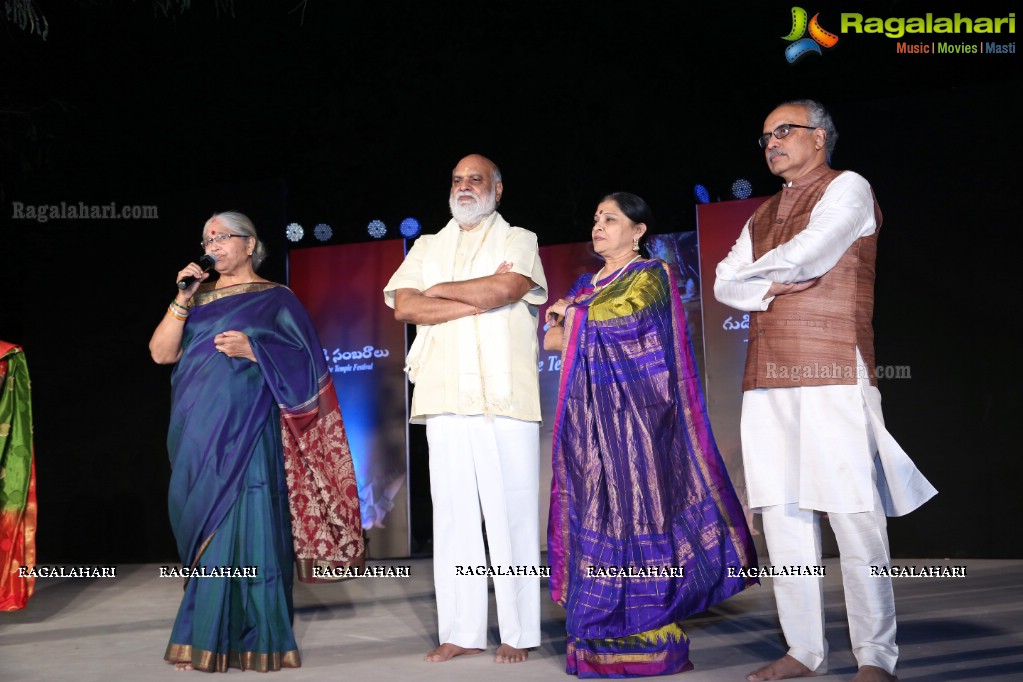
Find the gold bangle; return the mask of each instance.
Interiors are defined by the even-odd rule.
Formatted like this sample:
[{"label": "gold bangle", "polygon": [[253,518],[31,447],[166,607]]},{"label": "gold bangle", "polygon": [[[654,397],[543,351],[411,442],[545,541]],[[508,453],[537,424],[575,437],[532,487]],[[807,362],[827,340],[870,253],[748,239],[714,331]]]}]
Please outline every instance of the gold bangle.
[{"label": "gold bangle", "polygon": [[166,312],[173,318],[183,322],[187,320],[188,315],[182,315],[178,313],[169,305]]}]

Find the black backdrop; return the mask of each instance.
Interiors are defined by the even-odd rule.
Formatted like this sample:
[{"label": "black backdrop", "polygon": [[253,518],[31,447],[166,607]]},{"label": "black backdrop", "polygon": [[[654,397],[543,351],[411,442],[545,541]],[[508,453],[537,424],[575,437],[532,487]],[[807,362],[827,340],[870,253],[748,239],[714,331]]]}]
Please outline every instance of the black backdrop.
[{"label": "black backdrop", "polygon": [[[170,371],[151,362],[145,344],[173,292],[173,275],[195,252],[203,220],[216,209],[250,212],[272,252],[262,274],[283,282],[287,247],[282,228],[290,220],[332,223],[336,243],[365,239],[366,222],[417,216],[431,231],[445,222],[448,174],[461,155],[479,151],[499,162],[505,177],[504,215],[550,244],[585,240],[593,208],[603,193],[624,188],[647,197],[664,227],[694,229],[693,183],[702,182],[724,200],[733,179],[746,176],[759,196],[778,189],[754,143],[768,110],[784,98],[812,96],[830,105],[841,133],[833,165],[858,171],[872,183],[886,217],[880,240],[875,321],[878,363],[911,366],[912,379],[881,382],[888,427],[941,493],[918,512],[890,523],[895,556],[1019,558],[1023,553],[1015,490],[1021,474],[1013,421],[1021,407],[1012,344],[1020,204],[1018,109],[1021,92],[1019,55],[897,55],[893,39],[845,34],[836,48],[789,66],[783,57],[790,5],[770,2],[755,10],[612,1],[462,6],[425,3],[306,2],[304,24],[288,3],[239,4],[231,18],[197,6],[169,19],[155,17],[147,2],[98,2],[51,9],[46,41],[3,24],[0,276],[5,294],[0,314],[0,338],[24,345],[32,378],[39,498],[39,563],[173,561],[175,552],[165,512],[168,469],[165,446]],[[12,220],[14,205],[61,203],[157,205],[159,220]],[[428,494],[413,462],[413,527],[427,534]],[[857,2],[854,10],[870,16],[911,16],[916,10],[902,2]],[[1006,16],[1007,8],[994,3],[971,3],[955,10],[977,16]],[[822,25],[836,31],[842,3],[820,8]]]}]

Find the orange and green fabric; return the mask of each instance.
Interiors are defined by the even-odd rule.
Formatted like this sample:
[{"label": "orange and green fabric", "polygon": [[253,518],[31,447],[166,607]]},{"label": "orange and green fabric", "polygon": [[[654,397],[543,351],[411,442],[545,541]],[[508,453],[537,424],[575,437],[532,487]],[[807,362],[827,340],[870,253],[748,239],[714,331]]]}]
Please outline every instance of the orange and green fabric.
[{"label": "orange and green fabric", "polygon": [[0,611],[12,611],[24,608],[34,589],[34,577],[20,575],[19,568],[35,566],[36,501],[29,372],[21,347],[8,342],[0,341]]}]

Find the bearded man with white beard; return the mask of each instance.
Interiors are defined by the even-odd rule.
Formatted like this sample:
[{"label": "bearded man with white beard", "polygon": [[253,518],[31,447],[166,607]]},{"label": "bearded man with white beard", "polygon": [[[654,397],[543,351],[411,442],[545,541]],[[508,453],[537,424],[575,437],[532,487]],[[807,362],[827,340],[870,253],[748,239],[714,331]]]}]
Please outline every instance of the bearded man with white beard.
[{"label": "bearded man with white beard", "polygon": [[[539,545],[538,527],[539,457],[538,306],[547,301],[547,286],[535,233],[508,224],[496,210],[504,189],[500,172],[492,161],[475,153],[460,160],[453,171],[449,202],[453,218],[438,234],[420,236],[384,289],[385,302],[395,310],[396,320],[417,325],[417,336],[408,354],[406,370],[414,387],[410,423],[426,424],[433,509],[434,573],[440,644],[424,656],[428,662],[445,662],[457,656],[481,653],[487,647],[488,573],[493,577],[501,641],[494,662],[511,663],[526,661],[528,650],[540,644]],[[485,548],[481,521],[485,520],[487,533]]]}]

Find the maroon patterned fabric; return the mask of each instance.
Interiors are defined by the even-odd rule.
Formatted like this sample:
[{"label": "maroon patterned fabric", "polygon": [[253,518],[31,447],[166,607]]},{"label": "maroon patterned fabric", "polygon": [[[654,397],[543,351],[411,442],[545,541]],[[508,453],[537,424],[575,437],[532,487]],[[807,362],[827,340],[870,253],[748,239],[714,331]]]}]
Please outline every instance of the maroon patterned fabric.
[{"label": "maroon patterned fabric", "polygon": [[342,417],[331,377],[328,372],[321,379],[316,404],[306,412],[282,410],[281,417],[287,484],[291,511],[295,553],[299,579],[305,582],[326,582],[331,579],[313,576],[313,567],[332,568],[364,565],[364,549],[358,491],[353,464]]}]

